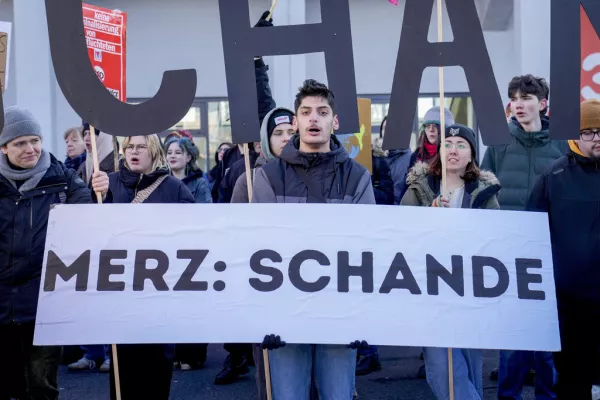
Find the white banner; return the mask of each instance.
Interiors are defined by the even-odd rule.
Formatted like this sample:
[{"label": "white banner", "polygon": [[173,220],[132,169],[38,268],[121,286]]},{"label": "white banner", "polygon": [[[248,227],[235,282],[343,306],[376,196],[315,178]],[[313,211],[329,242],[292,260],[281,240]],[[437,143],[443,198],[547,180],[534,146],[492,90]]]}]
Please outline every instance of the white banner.
[{"label": "white banner", "polygon": [[546,214],[521,212],[362,205],[272,204],[108,205],[60,205],[51,210],[35,334],[36,345],[127,343],[190,343],[261,342],[265,334],[276,333],[289,343],[345,343],[366,339],[370,344],[491,349],[560,350],[549,228]]}]

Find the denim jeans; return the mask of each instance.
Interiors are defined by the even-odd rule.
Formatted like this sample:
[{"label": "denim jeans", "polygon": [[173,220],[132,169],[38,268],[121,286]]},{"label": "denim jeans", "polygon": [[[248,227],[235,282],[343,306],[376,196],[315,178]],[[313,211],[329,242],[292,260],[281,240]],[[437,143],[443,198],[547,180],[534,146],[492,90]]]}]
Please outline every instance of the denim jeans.
[{"label": "denim jeans", "polygon": [[90,345],[86,346],[80,346],[85,352],[84,357],[90,360],[95,360],[93,361],[102,360],[110,360],[110,352],[111,350],[109,345]]},{"label": "denim jeans", "polygon": [[535,369],[535,390],[536,400],[552,400],[557,398],[554,389],[555,373],[552,353],[548,352],[514,351],[505,350],[500,352],[499,359],[498,384],[498,400],[521,400],[523,386],[528,373],[531,369]]},{"label": "denim jeans", "polygon": [[[453,367],[454,395],[456,399],[465,400],[479,400],[483,399],[483,384],[482,380],[483,360],[482,350],[466,349],[452,349]],[[427,378],[427,380],[434,394],[438,400],[445,400],[449,399],[450,393],[449,387],[448,348],[441,348],[425,347],[423,349]]]},{"label": "denim jeans", "polygon": [[289,344],[284,347],[276,350],[269,351],[270,368],[272,385],[273,400],[305,400],[309,398],[313,368],[314,372],[315,382],[320,399],[335,400],[352,400],[355,386],[356,350],[349,349],[344,345],[323,345]]},{"label": "denim jeans", "polygon": [[57,382],[59,361],[61,356],[61,348],[56,346],[33,346],[34,323],[0,325],[0,353],[3,357],[0,366],[0,400],[12,398],[29,399],[43,399],[54,400],[58,399],[59,391]]}]

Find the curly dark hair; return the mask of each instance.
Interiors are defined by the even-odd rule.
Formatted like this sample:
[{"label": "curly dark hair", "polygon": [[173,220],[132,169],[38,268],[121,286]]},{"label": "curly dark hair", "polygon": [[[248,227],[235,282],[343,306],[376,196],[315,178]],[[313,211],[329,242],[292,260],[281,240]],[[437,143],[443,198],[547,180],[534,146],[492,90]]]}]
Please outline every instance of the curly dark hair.
[{"label": "curly dark hair", "polygon": [[[544,78],[538,77],[529,74],[527,75],[514,77],[509,84],[508,89],[508,95],[511,100],[517,93],[521,93],[521,95],[535,95],[540,101],[549,99],[549,86]],[[540,111],[541,116],[546,115],[548,108],[547,106],[544,110]]]},{"label": "curly dark hair", "polygon": [[326,100],[332,109],[334,114],[336,114],[335,99],[334,93],[325,85],[313,79],[307,79],[299,89],[299,91],[295,99],[295,112],[297,113],[302,101],[306,97],[320,97]]}]

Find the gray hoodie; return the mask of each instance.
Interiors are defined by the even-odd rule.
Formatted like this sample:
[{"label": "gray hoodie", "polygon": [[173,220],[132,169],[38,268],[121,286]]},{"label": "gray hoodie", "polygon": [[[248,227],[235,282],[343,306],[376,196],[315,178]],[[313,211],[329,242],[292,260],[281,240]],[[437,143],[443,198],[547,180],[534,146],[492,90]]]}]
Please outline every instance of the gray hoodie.
[{"label": "gray hoodie", "polygon": [[[276,107],[267,113],[264,118],[261,127],[260,136],[261,150],[262,154],[258,159],[252,169],[258,168],[265,164],[267,161],[277,158],[271,153],[269,137],[267,130],[268,123],[270,118],[273,113],[279,110],[286,110],[293,114],[293,111],[283,107]],[[249,203],[248,189],[246,175],[245,171],[236,181],[232,195],[231,203]],[[254,178],[254,172],[251,177]]]}]

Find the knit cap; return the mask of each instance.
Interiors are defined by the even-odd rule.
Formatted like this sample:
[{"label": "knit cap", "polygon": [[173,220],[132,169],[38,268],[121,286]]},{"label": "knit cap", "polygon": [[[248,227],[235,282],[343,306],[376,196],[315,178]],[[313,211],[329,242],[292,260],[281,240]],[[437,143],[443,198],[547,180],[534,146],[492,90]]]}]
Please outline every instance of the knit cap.
[{"label": "knit cap", "polygon": [[42,138],[42,134],[41,125],[29,110],[16,106],[5,108],[4,115],[4,127],[0,135],[0,146],[3,146],[17,138],[25,136],[37,136]]}]

